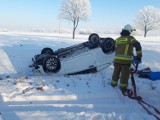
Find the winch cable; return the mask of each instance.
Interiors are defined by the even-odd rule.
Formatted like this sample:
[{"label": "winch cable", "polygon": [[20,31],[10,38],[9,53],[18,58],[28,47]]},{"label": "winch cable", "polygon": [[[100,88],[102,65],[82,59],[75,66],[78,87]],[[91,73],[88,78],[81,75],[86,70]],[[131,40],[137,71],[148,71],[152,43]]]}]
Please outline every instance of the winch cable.
[{"label": "winch cable", "polygon": [[[143,100],[141,96],[137,96],[136,86],[134,76],[135,72],[136,73],[138,66],[138,61],[139,63],[138,59],[135,66],[134,62],[133,64],[135,67],[135,71],[132,67],[131,70],[131,79],[133,90],[133,92],[131,89],[127,89],[127,90],[121,93],[125,96],[127,96],[131,99],[133,99],[137,101],[147,112],[149,114],[153,116],[158,120],[160,120],[160,117],[159,117],[150,111],[145,105],[146,105],[151,108],[153,108],[156,113],[160,115],[160,111],[155,107],[149,104]],[[134,97],[133,95],[134,93]]]}]

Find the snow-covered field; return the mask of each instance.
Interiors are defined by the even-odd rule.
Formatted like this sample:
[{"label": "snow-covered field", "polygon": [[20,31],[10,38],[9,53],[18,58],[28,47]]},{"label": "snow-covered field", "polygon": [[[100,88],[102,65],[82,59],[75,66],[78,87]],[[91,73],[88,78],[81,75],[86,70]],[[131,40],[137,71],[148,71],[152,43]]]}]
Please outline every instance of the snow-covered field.
[{"label": "snow-covered field", "polygon": [[[88,35],[78,35],[76,40],[68,39],[72,35],[44,34],[33,34],[11,33],[0,33],[0,114],[0,119],[5,120],[77,120],[156,120],[153,116],[149,115],[136,101],[123,96],[120,91],[118,87],[114,88],[110,87],[111,76],[112,78],[113,65],[99,72],[94,74],[76,75],[71,76],[55,75],[48,75],[44,73],[34,72],[28,66],[31,62],[31,58],[36,54],[40,53],[41,49],[45,47],[50,47],[54,50],[72,45],[86,41],[88,39]],[[154,36],[156,37],[148,37],[145,39],[142,37],[135,37],[140,41],[142,45],[143,51],[143,55],[142,62],[139,66],[139,69],[142,69],[146,67],[150,67],[152,71],[160,71],[160,37]],[[137,93],[147,102],[155,106],[160,110],[160,80],[154,81],[147,79],[138,78],[135,74],[136,83],[137,87]],[[101,35],[99,36],[111,37],[115,38],[119,36],[107,35]],[[130,81],[129,87],[131,87],[131,83]]]}]

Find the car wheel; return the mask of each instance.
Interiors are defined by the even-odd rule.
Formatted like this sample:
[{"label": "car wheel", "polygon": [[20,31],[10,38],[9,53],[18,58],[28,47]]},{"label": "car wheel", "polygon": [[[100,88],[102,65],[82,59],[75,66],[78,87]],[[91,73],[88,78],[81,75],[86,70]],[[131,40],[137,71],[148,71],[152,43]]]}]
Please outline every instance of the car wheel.
[{"label": "car wheel", "polygon": [[43,66],[42,64],[44,72],[49,73],[50,72],[57,73],[59,71],[61,66],[59,58],[55,57],[57,56],[51,55],[53,56],[49,56],[44,59],[43,64]]},{"label": "car wheel", "polygon": [[107,54],[110,53],[114,52],[115,48],[115,43],[114,39],[110,38],[102,38],[100,41],[100,47],[101,47],[103,52]]},{"label": "car wheel", "polygon": [[95,33],[92,33],[89,37],[88,39],[91,44],[93,47],[97,47],[99,42],[99,35]]},{"label": "car wheel", "polygon": [[52,54],[50,55],[54,54],[54,51],[50,48],[43,48],[41,52],[41,54],[47,54],[45,53],[50,54]]}]

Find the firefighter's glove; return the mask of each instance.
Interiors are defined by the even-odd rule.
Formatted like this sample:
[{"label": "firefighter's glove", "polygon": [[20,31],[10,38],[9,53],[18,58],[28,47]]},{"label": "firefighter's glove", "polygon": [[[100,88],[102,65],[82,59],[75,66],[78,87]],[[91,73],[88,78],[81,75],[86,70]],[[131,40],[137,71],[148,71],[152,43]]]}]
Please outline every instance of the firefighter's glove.
[{"label": "firefighter's glove", "polygon": [[135,55],[135,60],[141,61],[141,56],[137,55],[136,57]]}]

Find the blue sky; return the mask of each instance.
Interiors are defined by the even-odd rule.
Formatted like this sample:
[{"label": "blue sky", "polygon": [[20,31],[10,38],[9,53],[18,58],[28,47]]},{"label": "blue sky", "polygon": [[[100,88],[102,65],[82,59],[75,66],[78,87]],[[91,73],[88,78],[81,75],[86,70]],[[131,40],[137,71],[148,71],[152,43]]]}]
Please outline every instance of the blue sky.
[{"label": "blue sky", "polygon": [[[34,28],[39,28],[58,29],[59,27],[60,26],[66,28],[72,28],[72,23],[71,23],[67,21],[59,21],[58,19],[59,11],[61,3],[62,0],[0,0],[0,28],[5,28],[13,30],[26,30]],[[113,29],[114,30],[123,26],[124,25],[129,23],[132,24],[135,17],[138,14],[139,10],[146,6],[151,5],[160,8],[160,0],[91,0],[91,14],[86,22],[81,21],[78,27],[79,29],[84,28],[88,28],[99,31],[100,30],[109,30]]]}]

